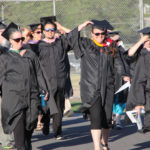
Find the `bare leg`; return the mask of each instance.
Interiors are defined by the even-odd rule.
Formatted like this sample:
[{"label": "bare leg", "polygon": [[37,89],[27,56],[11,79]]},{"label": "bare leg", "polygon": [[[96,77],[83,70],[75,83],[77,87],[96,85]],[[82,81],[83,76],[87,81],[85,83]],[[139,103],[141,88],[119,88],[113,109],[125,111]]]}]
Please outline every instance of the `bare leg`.
[{"label": "bare leg", "polygon": [[34,130],[41,130],[43,127],[43,123],[41,121],[42,119],[42,115],[40,113],[38,116],[38,120],[36,129]]},{"label": "bare leg", "polygon": [[116,124],[121,124],[121,115],[117,114],[116,115]]},{"label": "bare leg", "polygon": [[101,130],[99,129],[91,129],[91,132],[94,145],[94,150],[100,150],[100,142]]},{"label": "bare leg", "polygon": [[42,114],[39,114],[38,117],[38,122],[40,125],[42,118]]},{"label": "bare leg", "polygon": [[[108,139],[110,131],[110,129],[102,129],[102,138],[101,140],[102,144],[105,144],[103,145],[108,144]],[[108,150],[108,147],[103,147],[104,150]]]},{"label": "bare leg", "polygon": [[69,99],[65,99],[65,105],[64,114],[71,110],[71,104]]}]

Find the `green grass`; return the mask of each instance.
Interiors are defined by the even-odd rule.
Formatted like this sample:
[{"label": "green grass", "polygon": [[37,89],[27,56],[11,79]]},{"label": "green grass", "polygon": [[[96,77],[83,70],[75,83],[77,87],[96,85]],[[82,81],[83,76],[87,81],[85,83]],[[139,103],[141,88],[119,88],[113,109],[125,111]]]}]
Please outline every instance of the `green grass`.
[{"label": "green grass", "polygon": [[71,80],[74,92],[74,97],[71,99],[70,100],[72,106],[72,110],[76,113],[80,113],[79,108],[81,106],[80,91],[79,85],[80,79],[80,74],[71,74]]},{"label": "green grass", "polygon": [[80,74],[71,74],[70,78],[71,77],[72,86],[75,88],[79,88],[80,76]]},{"label": "green grass", "polygon": [[71,103],[72,109],[75,113],[80,113],[79,108],[81,106],[81,102],[73,102]]},{"label": "green grass", "polygon": [[150,17],[150,14],[144,14],[144,17]]}]

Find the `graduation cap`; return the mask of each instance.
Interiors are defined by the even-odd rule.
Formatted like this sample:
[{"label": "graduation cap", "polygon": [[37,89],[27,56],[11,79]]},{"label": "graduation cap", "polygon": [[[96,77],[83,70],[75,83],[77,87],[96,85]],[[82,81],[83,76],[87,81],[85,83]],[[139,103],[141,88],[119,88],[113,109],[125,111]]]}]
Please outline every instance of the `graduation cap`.
[{"label": "graduation cap", "polygon": [[2,36],[8,40],[9,40],[9,38],[11,34],[14,30],[19,30],[20,29],[19,26],[18,27],[15,23],[11,22],[7,27],[2,34]]},{"label": "graduation cap", "polygon": [[110,36],[119,35],[120,31],[115,31],[111,32],[108,32],[109,37]]},{"label": "graduation cap", "polygon": [[46,25],[44,24],[51,22],[49,23],[54,23],[56,20],[56,16],[51,16],[47,17],[44,17],[40,18],[40,21],[42,25]]},{"label": "graduation cap", "polygon": [[0,31],[2,29],[6,29],[7,25],[4,24],[2,19],[0,22]]},{"label": "graduation cap", "polygon": [[[115,41],[117,42],[117,41],[121,41],[121,39],[119,34],[120,34],[120,31],[113,31],[113,32],[108,32],[108,35],[110,38],[113,38],[115,35],[119,35],[119,38],[118,39],[115,39]],[[114,39],[113,40],[114,40]]]},{"label": "graduation cap", "polygon": [[107,20],[100,20],[102,21],[96,20],[91,20],[94,24],[91,26],[94,28],[102,29],[103,30],[108,30],[106,29],[111,30],[115,29],[114,28]]},{"label": "graduation cap", "polygon": [[33,24],[27,25],[31,27],[29,28],[33,31],[36,31],[34,30],[38,29],[39,25],[42,25],[39,23],[35,24]]},{"label": "graduation cap", "polygon": [[145,27],[147,28],[142,28],[144,29],[137,31],[144,34],[150,34],[150,27]]}]

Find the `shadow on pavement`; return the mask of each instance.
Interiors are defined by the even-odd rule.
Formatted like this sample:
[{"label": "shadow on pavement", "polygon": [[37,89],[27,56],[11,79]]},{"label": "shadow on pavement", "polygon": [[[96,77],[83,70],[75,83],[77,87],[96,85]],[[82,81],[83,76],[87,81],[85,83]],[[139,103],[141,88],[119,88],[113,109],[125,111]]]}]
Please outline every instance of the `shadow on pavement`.
[{"label": "shadow on pavement", "polygon": [[[86,120],[82,118],[84,117],[74,119],[74,117],[71,117],[68,119],[65,118],[63,121],[63,126],[64,126],[68,125],[66,126],[70,125],[75,124],[80,124],[85,122],[89,122]],[[69,120],[71,118],[74,120]]]},{"label": "shadow on pavement", "polygon": [[123,127],[124,128],[120,130],[114,129],[112,130],[110,135],[109,140],[111,142],[113,142],[122,138],[126,136],[128,136],[136,132],[137,130],[135,125],[133,123],[132,125],[128,125]]},{"label": "shadow on pavement", "polygon": [[139,143],[134,146],[136,146],[138,147],[130,150],[143,150],[149,148],[150,150],[150,141],[146,141],[148,142]]},{"label": "shadow on pavement", "polygon": [[90,133],[89,125],[85,125],[87,126],[73,127],[67,128],[62,131],[64,131],[64,135],[63,135],[65,139],[63,140],[59,140],[59,141],[54,139],[52,135],[48,136],[34,135],[32,139],[33,139],[32,142],[36,142],[40,140],[40,141],[43,140],[51,140],[50,143],[50,144],[43,145],[38,147],[38,149],[43,150],[50,150],[55,149],[61,147],[66,147],[75,146],[88,143],[92,142],[91,136]]}]

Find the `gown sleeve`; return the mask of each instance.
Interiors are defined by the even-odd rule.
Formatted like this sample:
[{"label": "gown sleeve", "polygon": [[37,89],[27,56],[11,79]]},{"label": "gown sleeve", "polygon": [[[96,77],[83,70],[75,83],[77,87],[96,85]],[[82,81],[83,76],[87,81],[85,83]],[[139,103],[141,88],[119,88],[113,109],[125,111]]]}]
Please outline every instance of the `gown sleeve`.
[{"label": "gown sleeve", "polygon": [[6,71],[7,61],[5,60],[7,60],[5,56],[2,54],[0,56],[0,88],[2,85],[2,81],[3,83],[5,73]]},{"label": "gown sleeve", "polygon": [[54,99],[54,95],[53,95],[51,86],[49,82],[46,74],[44,70],[40,64],[39,60],[37,56],[35,56],[34,59],[36,70],[37,78],[40,90],[40,91],[43,90],[46,92],[48,92],[48,97],[49,95],[48,101],[48,105],[47,103],[49,110],[50,108],[50,114],[52,115],[58,113],[58,110]]},{"label": "gown sleeve", "polygon": [[75,28],[75,29],[68,33],[64,35],[68,43],[70,51],[71,50],[73,50],[76,58],[77,59],[81,58],[84,54],[84,53],[87,48],[87,47],[90,43],[88,38],[84,38],[80,37],[80,31],[79,33],[78,28]]},{"label": "gown sleeve", "polygon": [[130,93],[129,101],[132,103],[133,107],[143,105],[145,105],[146,101],[145,91],[147,82],[146,71],[145,65],[145,61],[143,56],[141,56],[138,61],[135,69],[135,73],[132,83]]},{"label": "gown sleeve", "polygon": [[130,76],[130,71],[129,64],[128,64],[124,55],[124,51],[126,50],[121,50],[124,48],[122,47],[117,47],[120,49],[118,51],[121,63],[123,67],[122,74],[122,76]]},{"label": "gown sleeve", "polygon": [[39,88],[39,89],[41,93],[43,89],[44,91],[47,92],[48,92],[48,88],[49,90],[47,83],[46,78],[41,67],[38,57],[35,55],[34,58],[34,65],[36,73],[37,79],[38,80]]}]

